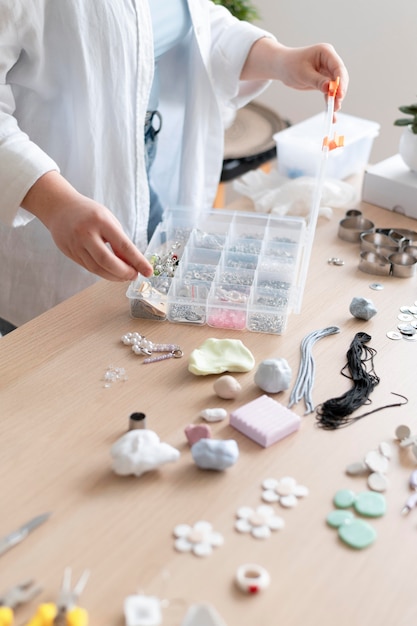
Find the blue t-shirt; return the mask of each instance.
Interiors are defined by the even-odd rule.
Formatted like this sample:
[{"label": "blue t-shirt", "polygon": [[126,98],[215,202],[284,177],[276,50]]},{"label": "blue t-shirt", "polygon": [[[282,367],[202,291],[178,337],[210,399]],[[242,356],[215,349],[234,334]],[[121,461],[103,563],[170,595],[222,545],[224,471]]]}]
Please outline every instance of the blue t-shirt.
[{"label": "blue t-shirt", "polygon": [[160,57],[180,42],[187,34],[191,27],[191,20],[188,7],[187,0],[149,0],[153,28],[154,44],[155,68],[155,74],[149,101],[148,110],[156,110],[159,98],[159,83],[157,62]]}]

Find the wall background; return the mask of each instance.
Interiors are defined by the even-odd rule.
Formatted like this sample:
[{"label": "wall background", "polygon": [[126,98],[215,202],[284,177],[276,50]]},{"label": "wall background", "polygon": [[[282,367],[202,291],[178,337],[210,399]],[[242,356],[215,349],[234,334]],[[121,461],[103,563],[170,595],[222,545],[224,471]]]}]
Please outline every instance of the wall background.
[{"label": "wall background", "polygon": [[[254,0],[262,19],[257,24],[273,33],[282,43],[292,46],[301,46],[324,41],[332,43],[347,66],[350,77],[349,91],[343,105],[342,112],[378,122],[381,126],[380,133],[373,145],[370,162],[375,163],[397,153],[401,128],[393,126],[393,121],[402,115],[397,106],[410,104],[417,101],[417,0]],[[274,109],[283,117],[295,123],[314,115],[325,108],[322,94],[296,91],[281,84],[274,84],[259,98],[260,102]]]}]

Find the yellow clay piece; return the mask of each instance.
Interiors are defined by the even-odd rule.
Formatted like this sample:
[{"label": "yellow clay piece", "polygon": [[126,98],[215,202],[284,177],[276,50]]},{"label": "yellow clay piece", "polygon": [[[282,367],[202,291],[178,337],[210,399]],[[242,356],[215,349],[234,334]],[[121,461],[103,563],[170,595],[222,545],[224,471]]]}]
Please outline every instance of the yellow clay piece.
[{"label": "yellow clay piece", "polygon": [[188,370],[195,375],[205,375],[222,373],[227,371],[232,372],[247,372],[253,369],[255,364],[255,360],[251,352],[244,345],[241,340],[233,339],[223,339],[209,338],[198,348],[192,351],[189,358]]}]

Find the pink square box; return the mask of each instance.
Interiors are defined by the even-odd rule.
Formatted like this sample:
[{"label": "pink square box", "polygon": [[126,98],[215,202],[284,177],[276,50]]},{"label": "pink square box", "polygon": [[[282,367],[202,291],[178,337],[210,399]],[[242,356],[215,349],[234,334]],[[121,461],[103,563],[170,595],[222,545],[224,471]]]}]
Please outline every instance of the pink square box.
[{"label": "pink square box", "polygon": [[244,405],[230,413],[230,425],[263,447],[267,447],[298,430],[301,424],[301,418],[291,410],[266,395],[262,396]]}]

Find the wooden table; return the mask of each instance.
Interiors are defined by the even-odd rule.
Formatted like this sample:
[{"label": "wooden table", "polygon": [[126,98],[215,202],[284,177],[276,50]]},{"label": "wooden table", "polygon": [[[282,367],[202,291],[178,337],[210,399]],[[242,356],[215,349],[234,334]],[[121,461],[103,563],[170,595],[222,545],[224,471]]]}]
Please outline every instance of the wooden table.
[{"label": "wooden table", "polygon": [[[385,333],[396,328],[400,306],[413,304],[417,297],[416,280],[375,276],[359,271],[359,245],[341,241],[336,232],[345,211],[336,211],[332,220],[319,220],[301,315],[292,314],[283,336],[230,331],[130,318],[125,284],[98,283],[0,340],[1,356],[0,392],[2,447],[1,458],[2,494],[1,537],[35,515],[51,510],[53,516],[19,545],[1,557],[1,589],[33,576],[43,586],[42,601],[54,600],[65,566],[71,566],[75,578],[87,567],[92,575],[80,601],[89,610],[91,625],[122,626],[124,597],[140,590],[172,601],[164,613],[164,625],[179,624],[190,603],[211,602],[229,626],[393,626],[409,626],[417,621],[417,600],[414,570],[417,554],[417,509],[402,517],[401,510],[410,492],[408,479],[417,462],[408,448],[401,451],[393,435],[398,424],[407,424],[417,434],[416,343],[390,340]],[[302,402],[292,409],[303,418],[300,431],[265,449],[238,433],[225,421],[212,425],[214,438],[236,439],[241,453],[237,464],[223,472],[201,470],[194,463],[183,432],[186,424],[199,422],[198,414],[204,407],[223,406],[229,411],[263,394],[254,382],[254,372],[235,374],[243,389],[238,400],[221,401],[213,392],[214,376],[197,377],[188,372],[188,355],[208,337],[241,339],[252,352],[257,364],[269,357],[284,357],[292,368],[294,383],[300,360],[300,341],[310,332],[336,324],[341,333],[319,340],[312,349],[317,370],[312,396],[316,405],[351,388],[350,381],[340,375],[350,343],[359,330],[372,336],[369,345],[377,350],[374,365],[381,382],[371,395],[373,409],[399,400],[391,392],[405,395],[409,404],[379,411],[346,428],[328,432],[317,428],[315,413],[305,416]],[[346,476],[346,465],[360,460],[384,440],[392,446],[386,516],[371,521],[379,536],[373,545],[360,551],[347,548],[325,522],[336,490],[347,487],[359,492],[366,489],[366,478]],[[180,460],[139,477],[118,477],[111,469],[110,446],[127,430],[129,415],[137,410],[146,413],[148,427],[181,452]],[[261,504],[261,483],[265,478],[291,475],[311,491],[294,509],[277,508],[287,526],[264,541],[234,531],[235,511],[242,505],[254,507]],[[174,551],[172,529],[179,523],[192,523],[207,519],[226,541],[207,559]],[[145,366],[120,340],[126,331],[139,331],[155,342],[176,342],[184,349],[184,357]],[[256,596],[246,596],[234,586],[236,568],[245,563],[257,563],[270,571],[271,587]],[[363,214],[380,227],[417,229],[417,222],[369,205],[362,205]],[[370,321],[355,319],[348,310],[354,296],[370,298],[379,312]],[[129,380],[105,387],[103,376],[109,365],[125,368]],[[22,624],[34,611],[36,600],[18,610],[16,624]],[[292,388],[273,397],[286,406]],[[328,257],[342,257],[344,266],[328,265]],[[383,283],[380,292],[369,289],[372,282]]]}]

